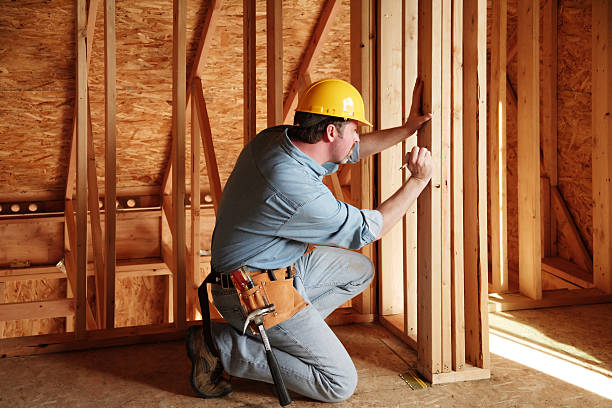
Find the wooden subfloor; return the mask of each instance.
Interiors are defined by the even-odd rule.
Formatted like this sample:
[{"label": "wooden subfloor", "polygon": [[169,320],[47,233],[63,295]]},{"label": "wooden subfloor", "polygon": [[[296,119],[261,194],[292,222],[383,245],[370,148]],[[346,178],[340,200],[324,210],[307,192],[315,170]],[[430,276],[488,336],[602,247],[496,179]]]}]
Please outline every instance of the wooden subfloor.
[{"label": "wooden subfloor", "polygon": [[[278,406],[270,386],[239,379],[233,379],[234,392],[224,399],[204,400],[194,397],[188,382],[189,364],[182,342],[163,343],[4,359],[0,361],[0,407],[261,407]],[[416,354],[378,324],[357,324],[333,328],[352,356],[359,373],[359,383],[356,394],[347,401],[333,406],[343,407],[612,407],[611,400],[499,356],[491,349],[492,378],[487,380],[441,385],[414,391],[398,376],[415,364]],[[534,342],[539,349],[552,349],[552,355],[566,357],[574,363],[581,363],[600,374],[612,386],[612,304],[596,305],[499,313],[490,315],[492,330],[499,335],[506,334],[523,342]],[[327,406],[295,395],[293,407]]]}]

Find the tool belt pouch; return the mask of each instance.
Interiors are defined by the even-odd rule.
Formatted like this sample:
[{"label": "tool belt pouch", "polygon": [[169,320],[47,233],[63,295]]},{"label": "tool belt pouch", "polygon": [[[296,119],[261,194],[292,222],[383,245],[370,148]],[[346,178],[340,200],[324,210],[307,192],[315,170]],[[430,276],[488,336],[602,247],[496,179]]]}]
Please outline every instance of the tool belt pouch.
[{"label": "tool belt pouch", "polygon": [[[266,302],[275,306],[275,312],[268,314],[264,316],[264,327],[268,329],[289,319],[299,311],[308,305],[299,293],[293,286],[293,278],[285,278],[284,273],[277,275],[283,275],[278,277],[277,281],[271,281],[267,273],[263,272],[256,274],[251,272],[251,276],[255,285],[254,287],[246,291],[238,293],[241,302],[249,314],[252,311],[266,306]],[[258,332],[255,328],[254,332]]]}]

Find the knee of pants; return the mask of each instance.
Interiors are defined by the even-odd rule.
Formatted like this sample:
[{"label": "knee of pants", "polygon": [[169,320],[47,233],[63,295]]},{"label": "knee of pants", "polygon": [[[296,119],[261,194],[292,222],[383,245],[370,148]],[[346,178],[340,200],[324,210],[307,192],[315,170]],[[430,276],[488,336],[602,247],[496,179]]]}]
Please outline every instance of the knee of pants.
[{"label": "knee of pants", "polygon": [[349,399],[355,392],[358,380],[358,376],[356,371],[354,368],[349,372],[343,372],[342,376],[338,378],[334,378],[333,380],[328,382],[327,386],[319,399],[325,402],[340,402]]},{"label": "knee of pants", "polygon": [[374,274],[374,267],[370,259],[362,254],[358,253],[354,253],[354,256],[351,262],[354,271],[356,275],[354,282],[363,286],[369,285],[373,278]]}]

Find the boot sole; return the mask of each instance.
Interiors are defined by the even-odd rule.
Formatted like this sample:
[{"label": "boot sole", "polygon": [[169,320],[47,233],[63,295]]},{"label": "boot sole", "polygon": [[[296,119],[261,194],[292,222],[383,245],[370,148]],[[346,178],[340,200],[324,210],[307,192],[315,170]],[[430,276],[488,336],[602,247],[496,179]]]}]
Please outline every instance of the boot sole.
[{"label": "boot sole", "polygon": [[[191,343],[189,340],[191,328],[190,328],[186,337],[186,349],[188,357],[192,363],[192,367],[190,377],[190,383],[195,393],[201,398],[207,399],[214,398],[219,398],[227,395],[232,392],[231,388],[222,392],[215,394],[204,394],[195,386],[196,364],[202,359],[192,348]],[[208,367],[208,364],[204,359],[203,363],[206,364],[208,370],[213,369],[210,367]]]}]

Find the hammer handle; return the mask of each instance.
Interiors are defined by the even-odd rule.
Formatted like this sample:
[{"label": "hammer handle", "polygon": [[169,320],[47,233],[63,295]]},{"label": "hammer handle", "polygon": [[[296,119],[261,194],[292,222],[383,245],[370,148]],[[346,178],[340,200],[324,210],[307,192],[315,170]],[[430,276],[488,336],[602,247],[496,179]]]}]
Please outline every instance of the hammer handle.
[{"label": "hammer handle", "polygon": [[273,379],[278,395],[280,405],[285,406],[291,403],[291,399],[286,388],[283,380],[281,374],[277,361],[272,351],[273,350],[266,350],[266,355],[268,363]]}]

